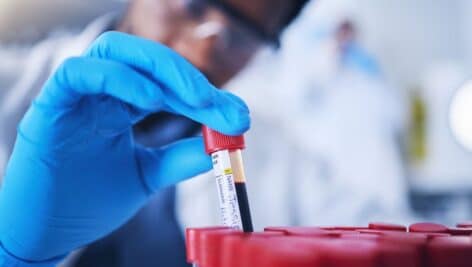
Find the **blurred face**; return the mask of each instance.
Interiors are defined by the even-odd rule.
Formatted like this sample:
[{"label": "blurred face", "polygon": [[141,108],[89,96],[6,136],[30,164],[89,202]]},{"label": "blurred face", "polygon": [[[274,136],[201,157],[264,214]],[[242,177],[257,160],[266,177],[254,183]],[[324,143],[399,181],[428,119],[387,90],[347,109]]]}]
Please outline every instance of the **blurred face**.
[{"label": "blurred face", "polygon": [[160,42],[172,48],[186,58],[198,68],[217,86],[221,86],[241,70],[258,49],[263,46],[277,41],[276,34],[282,26],[283,20],[291,9],[290,0],[222,0],[218,1],[198,0],[133,0],[125,18],[119,29],[120,30]]},{"label": "blurred face", "polygon": [[345,50],[347,46],[355,40],[356,36],[356,30],[352,22],[348,21],[345,21],[341,23],[336,32],[336,40],[340,50]]}]

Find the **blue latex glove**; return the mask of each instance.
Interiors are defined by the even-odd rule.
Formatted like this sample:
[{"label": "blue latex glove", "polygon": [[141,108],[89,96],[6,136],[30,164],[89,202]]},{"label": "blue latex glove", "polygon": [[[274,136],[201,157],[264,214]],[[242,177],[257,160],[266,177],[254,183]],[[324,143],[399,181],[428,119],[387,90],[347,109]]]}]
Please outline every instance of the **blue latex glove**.
[{"label": "blue latex glove", "polygon": [[163,148],[152,150],[137,146],[133,141],[132,125],[152,111],[164,110],[180,114],[227,134],[240,134],[249,128],[249,111],[244,102],[230,93],[218,90],[208,82],[206,78],[188,62],[171,50],[154,42],[120,33],[110,32],[100,36],[83,56],[67,60],[49,79],[19,125],[17,139],[0,194],[0,240],[4,249],[3,253],[25,261],[38,262],[62,257],[72,250],[90,243],[110,233],[131,218],[146,202],[157,189],[173,184],[211,169],[211,160],[204,152],[202,138],[187,139]]}]

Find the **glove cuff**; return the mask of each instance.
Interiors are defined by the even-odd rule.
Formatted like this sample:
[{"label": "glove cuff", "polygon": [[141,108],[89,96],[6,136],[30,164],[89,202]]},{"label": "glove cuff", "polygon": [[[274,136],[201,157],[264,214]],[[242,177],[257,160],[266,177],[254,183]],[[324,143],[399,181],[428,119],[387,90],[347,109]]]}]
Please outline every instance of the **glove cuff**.
[{"label": "glove cuff", "polygon": [[1,243],[0,244],[0,267],[52,267],[58,265],[63,259],[63,257],[61,257],[46,261],[36,262],[26,261],[18,258],[12,255],[3,247]]}]

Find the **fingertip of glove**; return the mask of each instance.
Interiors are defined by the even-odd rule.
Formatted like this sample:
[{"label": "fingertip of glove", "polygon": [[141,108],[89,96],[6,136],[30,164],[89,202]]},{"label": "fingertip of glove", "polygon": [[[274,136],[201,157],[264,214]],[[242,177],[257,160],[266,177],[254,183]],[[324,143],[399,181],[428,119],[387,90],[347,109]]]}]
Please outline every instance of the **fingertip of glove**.
[{"label": "fingertip of glove", "polygon": [[247,131],[250,127],[251,123],[250,112],[248,107],[244,101],[235,95],[225,91],[225,96],[229,103],[225,101],[227,103],[222,103],[223,106],[222,111],[225,121],[225,126],[227,127],[222,127],[221,132],[233,136],[242,134]]},{"label": "fingertip of glove", "polygon": [[226,91],[221,91],[221,93],[225,95],[230,101],[230,102],[238,108],[241,112],[249,114],[250,112],[249,108],[247,105],[241,98],[234,94],[230,92]]},{"label": "fingertip of glove", "polygon": [[248,113],[243,113],[229,114],[227,113],[223,122],[217,124],[216,122],[214,126],[208,125],[212,128],[224,134],[232,136],[237,136],[243,134],[249,130],[251,125],[251,121],[250,117]]}]

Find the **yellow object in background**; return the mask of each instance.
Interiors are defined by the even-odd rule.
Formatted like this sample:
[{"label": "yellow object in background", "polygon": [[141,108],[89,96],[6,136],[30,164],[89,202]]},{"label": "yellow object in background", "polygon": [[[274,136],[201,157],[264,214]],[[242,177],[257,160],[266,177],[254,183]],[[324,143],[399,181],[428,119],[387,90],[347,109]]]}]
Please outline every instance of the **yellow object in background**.
[{"label": "yellow object in background", "polygon": [[413,164],[418,164],[425,160],[427,154],[426,125],[427,109],[424,101],[419,93],[414,93],[411,99],[411,103],[410,114],[411,118],[410,123],[408,141],[408,152],[410,160]]}]

